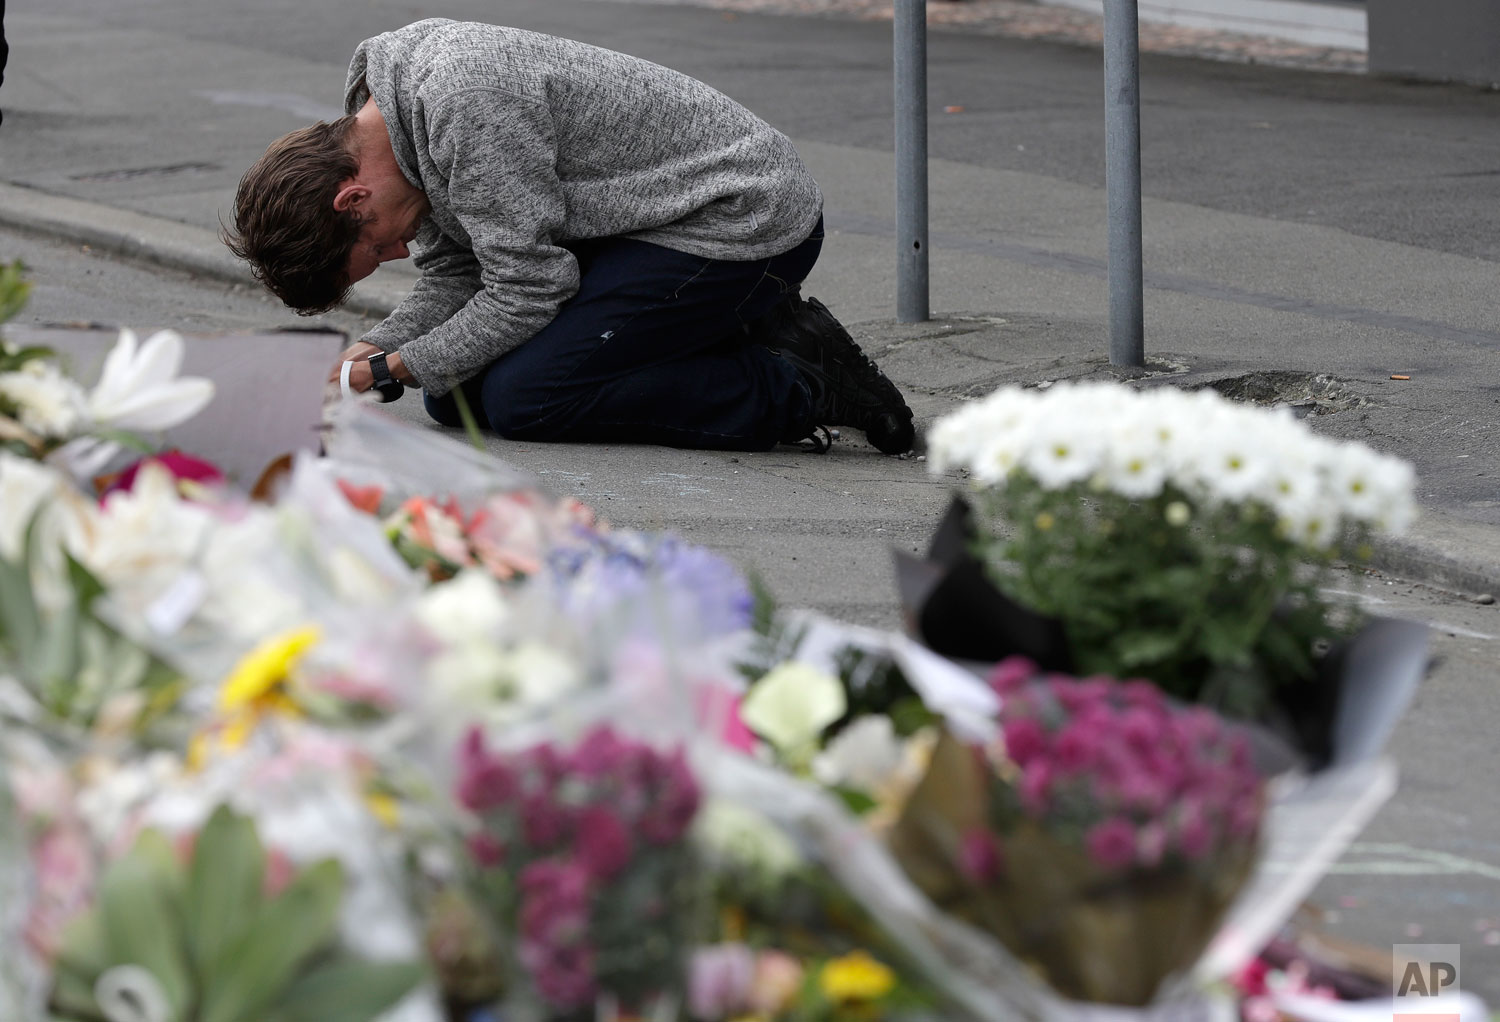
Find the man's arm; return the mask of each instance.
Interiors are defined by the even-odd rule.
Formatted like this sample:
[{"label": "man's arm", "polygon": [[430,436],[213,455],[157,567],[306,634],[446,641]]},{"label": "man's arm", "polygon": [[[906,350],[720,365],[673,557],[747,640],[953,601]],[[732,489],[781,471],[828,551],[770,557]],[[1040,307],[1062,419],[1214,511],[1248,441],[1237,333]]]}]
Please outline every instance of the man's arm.
[{"label": "man's arm", "polygon": [[[446,97],[427,109],[428,153],[447,178],[442,200],[470,237],[479,280],[469,297],[452,315],[401,346],[402,365],[431,394],[440,395],[538,333],[555,317],[559,307],[578,290],[578,266],[572,254],[552,241],[562,235],[567,211],[556,171],[556,149],[550,112],[544,103],[489,88],[473,88]],[[456,300],[456,290],[444,294]]]},{"label": "man's arm", "polygon": [[415,265],[422,275],[408,294],[386,319],[363,336],[361,340],[388,352],[397,351],[409,341],[427,333],[452,317],[470,301],[481,286],[479,265],[473,254],[445,235],[429,220],[424,225],[416,243]]}]

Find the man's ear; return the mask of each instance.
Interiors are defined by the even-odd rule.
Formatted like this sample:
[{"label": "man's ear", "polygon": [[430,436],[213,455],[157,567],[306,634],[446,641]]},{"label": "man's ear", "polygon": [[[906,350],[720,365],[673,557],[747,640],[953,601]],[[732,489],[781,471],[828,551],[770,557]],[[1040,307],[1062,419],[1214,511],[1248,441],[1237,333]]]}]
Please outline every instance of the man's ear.
[{"label": "man's ear", "polygon": [[361,206],[367,202],[371,195],[371,190],[368,186],[358,183],[353,179],[348,179],[340,187],[334,198],[333,205],[335,210],[339,212],[357,212]]}]

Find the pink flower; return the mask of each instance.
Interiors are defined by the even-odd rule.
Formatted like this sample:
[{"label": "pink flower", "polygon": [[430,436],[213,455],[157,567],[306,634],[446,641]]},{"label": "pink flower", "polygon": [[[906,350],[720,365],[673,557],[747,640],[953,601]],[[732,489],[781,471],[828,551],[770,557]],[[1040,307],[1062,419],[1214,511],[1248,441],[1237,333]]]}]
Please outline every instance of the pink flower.
[{"label": "pink flower", "polygon": [[468,848],[472,857],[480,866],[488,868],[498,866],[505,859],[505,846],[489,832],[479,831],[470,835],[467,840]]},{"label": "pink flower", "polygon": [[1053,751],[1053,761],[1058,770],[1065,774],[1077,774],[1090,768],[1099,758],[1100,746],[1109,739],[1106,731],[1087,720],[1077,720],[1065,727],[1056,738]]},{"label": "pink flower", "polygon": [[530,793],[522,797],[520,807],[521,823],[526,843],[534,849],[548,849],[561,843],[567,839],[572,823],[568,809],[554,800],[550,792]]},{"label": "pink flower", "polygon": [[614,812],[601,806],[594,806],[583,810],[577,821],[577,849],[580,859],[593,877],[600,880],[606,880],[616,875],[628,865],[632,854],[632,841],[629,833]]},{"label": "pink flower", "polygon": [[146,463],[154,463],[166,469],[174,480],[210,485],[222,483],[225,477],[220,469],[210,462],[188,455],[177,449],[170,449],[138,460],[119,473],[103,492],[101,498],[115,492],[128,492],[132,490],[140,470]]},{"label": "pink flower", "polygon": [[619,738],[609,726],[601,726],[589,732],[578,745],[571,756],[571,768],[583,777],[593,780],[611,777],[617,773],[631,751],[630,743]]},{"label": "pink flower", "polygon": [[1028,658],[1021,656],[1011,656],[999,662],[991,672],[987,680],[993,691],[1003,696],[1020,687],[1039,672],[1038,664]]},{"label": "pink flower", "polygon": [[680,748],[670,757],[652,756],[653,773],[660,773],[660,783],[645,813],[639,821],[639,831],[646,841],[658,845],[672,844],[680,839],[696,815],[700,802],[700,789],[688,766]]},{"label": "pink flower", "polygon": [[459,778],[457,788],[457,796],[461,804],[478,813],[508,805],[518,795],[518,784],[515,775],[500,758],[489,756],[484,747],[484,738],[481,729],[474,727],[465,736],[459,752]]},{"label": "pink flower", "polygon": [[1136,860],[1143,867],[1151,868],[1159,865],[1164,857],[1168,841],[1168,837],[1165,827],[1157,822],[1151,822],[1141,827],[1137,835]]},{"label": "pink flower", "polygon": [[754,979],[750,999],[750,1008],[753,1013],[774,1017],[780,1014],[789,1007],[801,989],[805,973],[802,965],[796,958],[784,952],[773,950],[761,951],[756,959]]},{"label": "pink flower", "polygon": [[1024,770],[1020,787],[1020,796],[1027,811],[1036,816],[1044,814],[1047,808],[1053,779],[1053,768],[1048,761],[1041,759],[1034,759]]},{"label": "pink flower", "polygon": [[1243,995],[1255,996],[1269,994],[1268,978],[1272,968],[1264,959],[1256,958],[1246,964],[1231,978],[1230,982],[1234,989]]},{"label": "pink flower", "polygon": [[1002,851],[994,835],[984,829],[974,829],[965,834],[960,843],[958,865],[963,876],[972,883],[982,886],[993,882],[999,875],[1002,869]]},{"label": "pink flower", "polygon": [[1134,828],[1124,817],[1112,817],[1097,824],[1090,829],[1085,840],[1089,856],[1098,865],[1109,870],[1122,869],[1131,865],[1135,858],[1136,850],[1136,837]]},{"label": "pink flower", "polygon": [[714,1022],[744,1014],[750,1010],[756,971],[755,955],[746,944],[728,943],[696,949],[690,958],[688,980],[688,1008],[693,1017],[701,1022]]},{"label": "pink flower", "polygon": [[1197,860],[1206,856],[1211,849],[1214,837],[1213,829],[1201,802],[1195,799],[1189,799],[1181,803],[1178,814],[1176,830],[1176,843],[1178,848],[1185,857],[1191,860]]},{"label": "pink flower", "polygon": [[1003,732],[1006,754],[1011,761],[1024,769],[1032,761],[1046,752],[1047,744],[1047,735],[1039,722],[1033,717],[1017,717],[1004,721]]}]

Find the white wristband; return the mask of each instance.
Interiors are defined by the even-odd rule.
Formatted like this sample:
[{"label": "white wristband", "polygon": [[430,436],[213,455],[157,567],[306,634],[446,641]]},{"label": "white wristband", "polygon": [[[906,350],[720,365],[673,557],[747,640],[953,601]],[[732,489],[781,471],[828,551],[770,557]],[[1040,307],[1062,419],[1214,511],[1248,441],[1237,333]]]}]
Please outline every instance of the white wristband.
[{"label": "white wristband", "polygon": [[352,368],[354,361],[344,361],[341,368],[340,379],[340,384],[341,394],[345,399],[354,396],[350,386],[350,377]]}]

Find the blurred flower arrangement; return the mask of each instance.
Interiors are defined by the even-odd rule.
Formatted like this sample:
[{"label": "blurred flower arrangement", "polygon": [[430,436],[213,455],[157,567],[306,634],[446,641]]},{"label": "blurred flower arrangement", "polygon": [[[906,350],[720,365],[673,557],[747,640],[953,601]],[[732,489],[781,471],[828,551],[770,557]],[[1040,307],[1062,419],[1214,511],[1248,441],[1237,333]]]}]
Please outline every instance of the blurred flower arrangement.
[{"label": "blurred flower arrangement", "polygon": [[[1254,858],[1263,798],[1242,746],[1209,711],[1178,709],[1148,684],[1057,678],[1012,660],[987,681],[931,655],[897,662],[898,637],[810,643],[807,622],[780,615],[727,559],[673,537],[612,528],[581,504],[487,474],[459,444],[352,408],[332,425],[329,457],[297,459],[266,501],[238,494],[210,464],[170,451],[101,477],[128,429],[152,432],[201,408],[212,389],[180,378],[181,338],[124,334],[92,391],[70,381],[44,353],[6,350],[0,376],[0,895],[0,973],[0,1014],[26,1022],[474,1021],[492,1010],[514,1019],[694,1018],[698,1022],[864,1022],[964,1008],[986,1018],[1010,1012],[1031,974],[1007,971],[977,998],[931,941],[955,920],[987,932],[1068,996],[1142,1004],[1201,947]],[[1075,529],[1071,545],[1035,555],[1027,586],[1096,549],[1084,535],[1110,506],[1115,535],[1156,535],[1125,521],[1151,500],[1170,530],[1180,502],[1205,527],[1237,505],[1246,543],[1268,535],[1302,553],[1337,548],[1268,520],[1175,474],[1155,492],[1094,487],[1101,463],[1075,478],[1055,466],[985,478],[999,514],[1021,506],[1041,544]],[[1199,635],[1147,662],[1196,664],[1211,651]],[[1336,524],[1343,544],[1390,520],[1353,512]],[[0,272],[0,320],[25,297],[15,269]],[[369,481],[401,449],[396,477]],[[998,457],[975,448],[939,463]]]},{"label": "blurred flower arrangement", "polygon": [[1148,1003],[1166,979],[1189,968],[1207,944],[1255,861],[1263,782],[1252,766],[1247,740],[1203,707],[1175,707],[1150,683],[1045,675],[1020,657],[1000,663],[990,680],[1002,696],[1001,741],[985,749],[944,737],[891,836],[891,848],[920,886],[950,910],[993,934],[1019,957],[1035,964],[1054,988],[1078,1000],[1140,1005]]},{"label": "blurred flower arrangement", "polygon": [[464,744],[458,780],[458,800],[477,815],[480,827],[469,838],[469,848],[493,897],[487,901],[526,985],[544,1005],[543,1015],[562,1017],[593,1011],[596,1001],[607,997],[628,1014],[672,1018],[677,1012],[695,915],[697,875],[687,834],[699,807],[700,789],[680,749],[666,754],[602,725],[589,730],[571,749],[544,742],[510,753],[489,751],[480,732],[472,731]]},{"label": "blurred flower arrangement", "polygon": [[999,590],[1028,610],[1061,624],[1072,666],[1082,672],[1147,677],[1180,698],[1209,702],[1241,716],[1262,710],[1273,688],[1312,677],[1315,648],[1352,630],[1352,608],[1333,604],[1321,590],[1333,559],[1362,559],[1373,534],[1401,532],[1412,518],[1414,476],[1411,465],[1363,446],[1320,438],[1289,414],[1232,402],[1210,389],[1187,392],[1168,387],[1139,390],[1116,384],[1060,384],[1041,391],[1007,386],[940,419],[930,432],[931,470],[962,469],[977,513],[973,546]]}]

